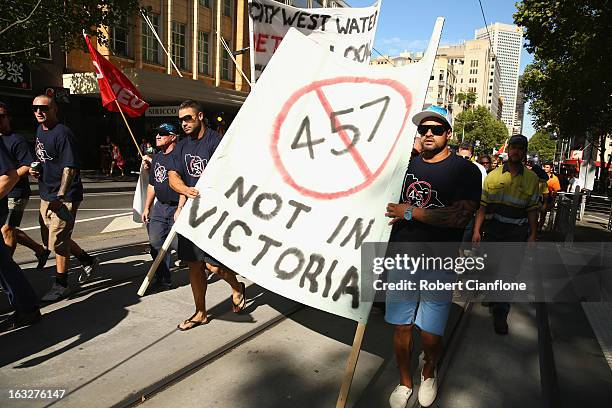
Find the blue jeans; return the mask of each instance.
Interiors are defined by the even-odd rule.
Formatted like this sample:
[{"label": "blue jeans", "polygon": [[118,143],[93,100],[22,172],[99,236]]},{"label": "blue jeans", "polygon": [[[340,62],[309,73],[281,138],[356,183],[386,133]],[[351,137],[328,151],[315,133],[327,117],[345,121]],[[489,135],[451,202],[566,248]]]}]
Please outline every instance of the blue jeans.
[{"label": "blue jeans", "polygon": [[38,297],[30,284],[24,276],[22,270],[13,260],[8,249],[5,244],[3,239],[0,239],[0,285],[2,289],[7,295],[10,303],[18,314],[33,312],[39,309],[38,301]]},{"label": "blue jeans", "polygon": [[[153,206],[150,213],[150,221],[147,226],[150,242],[151,253],[152,259],[156,258],[174,223],[174,216],[177,206],[162,203],[158,201]],[[170,270],[171,264],[171,255],[169,250],[165,255],[156,272],[156,279],[158,283],[165,284],[171,284]]]}]

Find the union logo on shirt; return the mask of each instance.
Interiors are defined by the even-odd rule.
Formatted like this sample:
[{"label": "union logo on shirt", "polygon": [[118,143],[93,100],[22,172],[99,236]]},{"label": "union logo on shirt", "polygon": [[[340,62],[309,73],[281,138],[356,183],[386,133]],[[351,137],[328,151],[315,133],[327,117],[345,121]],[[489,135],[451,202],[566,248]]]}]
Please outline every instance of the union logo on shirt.
[{"label": "union logo on shirt", "polygon": [[163,183],[167,178],[167,170],[164,166],[159,163],[155,163],[154,174],[155,181],[158,183]]},{"label": "union logo on shirt", "polygon": [[184,156],[186,169],[188,174],[193,177],[200,177],[204,170],[208,161],[196,155],[187,154]]},{"label": "union logo on shirt", "polygon": [[431,184],[425,181],[421,181],[412,174],[407,174],[404,183],[404,187],[402,191],[402,202],[409,202],[412,206],[422,208],[441,208],[445,207],[442,202],[438,199],[438,192],[432,188]]},{"label": "union logo on shirt", "polygon": [[35,152],[37,157],[39,161],[44,163],[48,160],[53,160],[53,158],[49,156],[44,147],[44,145],[38,138],[36,139]]}]

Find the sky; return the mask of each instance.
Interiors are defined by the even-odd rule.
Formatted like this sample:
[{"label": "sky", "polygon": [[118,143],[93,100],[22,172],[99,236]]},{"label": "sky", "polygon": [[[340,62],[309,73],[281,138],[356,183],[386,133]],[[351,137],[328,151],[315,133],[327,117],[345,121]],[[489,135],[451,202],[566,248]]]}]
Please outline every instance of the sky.
[{"label": "sky", "polygon": [[[390,55],[396,55],[405,50],[410,51],[424,51],[431,35],[436,18],[441,15],[446,18],[442,34],[441,45],[458,44],[466,40],[474,39],[475,30],[485,26],[478,0],[438,0],[433,2],[429,0],[382,0],[382,7],[374,47],[380,53]],[[513,24],[512,14],[516,11],[515,0],[481,0],[487,23],[491,24],[497,22]],[[525,115],[523,129],[523,134],[530,138],[535,133],[528,110],[528,103],[525,108]],[[351,7],[365,7],[373,4],[374,0],[345,0]],[[522,74],[526,65],[532,61],[532,56],[523,49],[520,62],[520,73]],[[371,56],[379,56],[375,50]]]}]

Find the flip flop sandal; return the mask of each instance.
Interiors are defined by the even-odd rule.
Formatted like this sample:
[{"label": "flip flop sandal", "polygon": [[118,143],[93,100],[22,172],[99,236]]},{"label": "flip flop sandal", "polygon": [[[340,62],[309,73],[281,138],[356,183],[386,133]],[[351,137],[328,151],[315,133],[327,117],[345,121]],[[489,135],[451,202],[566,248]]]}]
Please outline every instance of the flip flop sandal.
[{"label": "flip flop sandal", "polygon": [[181,327],[181,324],[177,325],[177,328],[181,331],[187,331],[192,329],[201,325],[204,325],[208,323],[208,319],[206,319],[202,321],[195,321],[191,318],[186,320],[183,323],[184,325],[189,324],[191,325],[186,327]]},{"label": "flip flop sandal", "polygon": [[242,301],[238,304],[234,303],[233,297],[234,296],[230,295],[230,299],[232,303],[233,307],[232,309],[234,313],[239,313],[245,308],[246,304],[246,287],[244,283],[240,281],[240,283],[242,290]]}]

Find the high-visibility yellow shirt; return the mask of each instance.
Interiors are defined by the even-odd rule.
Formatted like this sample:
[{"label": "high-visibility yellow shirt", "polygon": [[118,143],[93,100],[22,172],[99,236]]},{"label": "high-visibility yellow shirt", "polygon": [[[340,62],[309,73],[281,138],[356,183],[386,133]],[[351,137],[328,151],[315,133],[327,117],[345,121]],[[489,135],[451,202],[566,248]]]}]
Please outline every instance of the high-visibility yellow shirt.
[{"label": "high-visibility yellow shirt", "polygon": [[519,173],[513,177],[509,171],[507,164],[504,164],[489,173],[485,179],[483,186],[481,198],[481,206],[486,207],[486,219],[493,219],[507,224],[522,225],[528,223],[527,212],[538,210],[538,203],[541,192],[539,180],[536,174],[523,166]]}]

